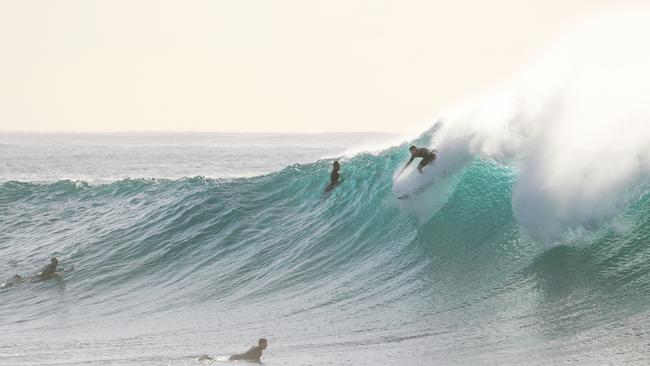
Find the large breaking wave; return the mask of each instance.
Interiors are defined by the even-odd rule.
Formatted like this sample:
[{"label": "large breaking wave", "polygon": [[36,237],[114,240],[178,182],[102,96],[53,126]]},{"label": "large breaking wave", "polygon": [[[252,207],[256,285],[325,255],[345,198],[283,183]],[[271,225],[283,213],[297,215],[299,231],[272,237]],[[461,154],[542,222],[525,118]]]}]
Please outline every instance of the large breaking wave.
[{"label": "large breaking wave", "polygon": [[[319,348],[337,347],[338,352],[355,354],[360,349],[400,341],[396,348],[412,356],[411,363],[421,364],[425,358],[464,363],[481,359],[517,362],[532,350],[544,353],[551,343],[579,347],[583,339],[567,340],[562,328],[585,334],[647,314],[650,289],[650,200],[646,194],[631,203],[612,220],[549,250],[525,233],[512,209],[511,199],[518,177],[516,170],[479,159],[456,172],[456,184],[435,213],[422,220],[419,207],[430,207],[419,195],[404,202],[396,199],[390,188],[394,172],[404,164],[406,144],[374,154],[361,154],[343,161],[344,182],[328,195],[322,193],[332,161],[293,166],[266,176],[229,180],[215,180],[199,177],[176,180],[133,179],[98,186],[64,180],[51,184],[7,182],[1,186],[2,228],[1,265],[3,277],[34,274],[50,255],[58,255],[65,269],[58,281],[65,285],[65,297],[55,311],[41,304],[51,300],[48,280],[3,286],[1,311],[12,321],[1,331],[0,337],[13,339],[47,331],[53,319],[65,315],[67,329],[75,331],[119,326],[118,338],[154,328],[176,332],[176,327],[216,322],[229,341],[261,332],[298,347],[284,350],[287,358],[307,346]],[[615,348],[596,336],[592,349],[610,356]],[[546,341],[538,344],[525,337],[531,333],[547,336]],[[497,346],[509,349],[508,357],[491,352]],[[9,364],[18,364],[16,358],[5,358]],[[627,340],[627,347],[638,348]]]}]

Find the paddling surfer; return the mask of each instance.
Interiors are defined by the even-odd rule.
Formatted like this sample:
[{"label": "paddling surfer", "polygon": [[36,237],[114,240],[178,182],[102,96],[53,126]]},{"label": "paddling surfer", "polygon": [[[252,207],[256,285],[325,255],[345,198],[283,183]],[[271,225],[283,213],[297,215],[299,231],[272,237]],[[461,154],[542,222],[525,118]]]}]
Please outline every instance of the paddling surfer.
[{"label": "paddling surfer", "polygon": [[[229,361],[242,360],[260,362],[262,351],[267,348],[267,340],[263,338],[259,338],[257,346],[252,346],[247,352],[240,354],[235,354],[231,355],[228,359]],[[205,354],[198,358],[198,362],[209,362],[215,359]]]},{"label": "paddling surfer", "polygon": [[51,258],[51,263],[49,264],[48,265],[40,275],[41,277],[46,278],[50,277],[55,274],[58,264],[58,258],[54,257]]},{"label": "paddling surfer", "polygon": [[261,337],[258,341],[258,345],[250,348],[247,352],[240,354],[235,354],[229,357],[229,361],[238,360],[246,360],[259,362],[262,355],[262,351],[267,348],[267,340]]}]

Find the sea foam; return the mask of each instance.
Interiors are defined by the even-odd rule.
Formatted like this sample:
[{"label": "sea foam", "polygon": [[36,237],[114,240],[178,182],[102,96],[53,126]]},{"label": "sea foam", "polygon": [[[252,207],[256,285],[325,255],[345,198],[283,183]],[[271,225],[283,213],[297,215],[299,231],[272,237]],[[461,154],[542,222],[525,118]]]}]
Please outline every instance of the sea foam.
[{"label": "sea foam", "polygon": [[519,172],[512,196],[513,209],[518,220],[534,238],[547,242],[555,242],[574,229],[599,227],[608,222],[633,200],[646,192],[650,176],[650,50],[646,35],[650,34],[650,8],[635,8],[591,17],[560,34],[508,82],[495,88],[489,93],[445,111],[441,114],[439,131],[433,135],[431,145],[439,150],[439,169],[451,172],[459,170],[473,159],[492,159],[514,167]]}]

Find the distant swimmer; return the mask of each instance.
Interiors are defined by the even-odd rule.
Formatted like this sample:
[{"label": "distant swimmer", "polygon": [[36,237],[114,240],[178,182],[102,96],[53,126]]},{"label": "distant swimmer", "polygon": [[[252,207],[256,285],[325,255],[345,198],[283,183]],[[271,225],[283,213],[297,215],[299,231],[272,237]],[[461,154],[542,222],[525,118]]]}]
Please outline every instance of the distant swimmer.
[{"label": "distant swimmer", "polygon": [[423,172],[423,168],[428,165],[432,163],[436,158],[436,153],[433,151],[423,147],[419,148],[412,144],[409,149],[411,153],[411,157],[402,170],[402,172],[412,163],[415,158],[423,158],[420,162],[417,167],[418,172],[422,174]]},{"label": "distant swimmer", "polygon": [[250,348],[247,352],[240,354],[235,354],[229,357],[229,361],[238,360],[246,360],[259,362],[262,355],[262,351],[267,348],[267,340],[263,338],[258,339],[258,345]]},{"label": "distant swimmer", "polygon": [[58,258],[52,256],[51,261],[51,262],[40,275],[40,276],[45,278],[50,277],[55,274],[58,264]]},{"label": "distant swimmer", "polygon": [[340,164],[337,159],[333,164],[333,169],[331,173],[331,177],[330,184],[327,186],[326,191],[329,191],[333,189],[340,181],[339,182],[340,174],[339,172],[340,168]]}]

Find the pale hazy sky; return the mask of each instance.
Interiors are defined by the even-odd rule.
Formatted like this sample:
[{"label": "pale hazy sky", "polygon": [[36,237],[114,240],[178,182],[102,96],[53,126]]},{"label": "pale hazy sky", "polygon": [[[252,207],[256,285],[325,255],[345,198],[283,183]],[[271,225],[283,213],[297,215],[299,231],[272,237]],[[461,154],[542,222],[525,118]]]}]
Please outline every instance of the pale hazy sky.
[{"label": "pale hazy sky", "polygon": [[507,78],[531,53],[564,27],[589,14],[636,1],[595,0],[389,1],[378,0],[280,1],[158,1],[114,0],[106,1],[0,0],[0,131],[269,131],[292,132],[354,131],[402,131],[431,122],[441,109]]}]

